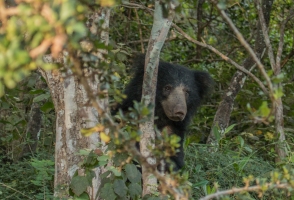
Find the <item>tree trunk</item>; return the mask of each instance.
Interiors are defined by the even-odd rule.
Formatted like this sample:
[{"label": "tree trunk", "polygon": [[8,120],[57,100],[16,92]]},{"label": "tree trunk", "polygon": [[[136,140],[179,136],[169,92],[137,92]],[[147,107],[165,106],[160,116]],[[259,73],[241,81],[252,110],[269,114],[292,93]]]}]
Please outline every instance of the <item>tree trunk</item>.
[{"label": "tree trunk", "polygon": [[286,139],[284,131],[284,127],[283,108],[283,104],[281,98],[278,98],[275,103],[276,103],[275,108],[275,123],[276,133],[278,137],[278,142],[276,143],[275,150],[277,154],[276,160],[274,161],[278,162],[282,161],[286,156],[287,155],[286,150],[285,139]]},{"label": "tree trunk", "polygon": [[[82,157],[75,155],[80,149],[85,148],[94,149],[99,140],[98,134],[93,134],[89,137],[83,137],[80,132],[81,128],[91,127],[95,126],[98,121],[97,118],[98,115],[95,109],[87,105],[88,99],[83,87],[78,82],[69,69],[65,74],[57,70],[49,72],[44,72],[44,76],[50,89],[52,98],[55,106],[56,116],[56,133],[55,156],[55,177],[54,181],[55,191],[55,196],[64,198],[68,197],[68,186],[75,172],[80,168],[78,164],[82,161]],[[98,82],[93,82],[92,87],[93,90],[97,89]],[[99,170],[98,168],[94,171],[99,175]],[[98,183],[94,183],[93,187],[98,187]]]},{"label": "tree trunk", "polygon": [[[174,16],[174,10],[169,11],[168,17],[164,19],[163,15],[162,6],[158,0],[155,3],[154,20],[153,25],[145,59],[145,70],[143,83],[142,94],[142,100],[146,106],[150,104],[155,105],[155,99],[156,89],[159,58],[160,52],[166,38],[167,34],[169,30]],[[149,164],[156,164],[156,159],[152,158],[152,154],[149,148],[150,146],[154,148],[155,133],[154,128],[154,109],[152,112],[152,117],[147,122],[140,124],[140,129],[143,133],[141,138],[140,145],[140,149],[142,156],[146,157]],[[155,191],[153,187],[157,185],[157,181],[152,174],[151,175],[143,164],[142,169],[143,191],[142,197]]]},{"label": "tree trunk", "polygon": [[[83,137],[79,131],[84,128],[94,127],[98,122],[98,111],[89,104],[89,100],[87,93],[82,85],[74,75],[72,70],[66,67],[65,66],[65,71],[54,70],[50,71],[41,71],[50,89],[52,99],[55,107],[56,117],[56,133],[55,156],[55,168],[54,187],[55,189],[54,196],[58,198],[69,198],[68,188],[72,178],[77,169],[80,176],[84,173],[79,164],[84,158],[75,154],[81,149],[95,149],[97,144],[100,142],[99,134],[93,134],[88,137]],[[110,13],[109,9],[102,9],[101,11],[97,12],[90,16],[94,22],[99,22],[102,18],[104,21],[103,30],[107,30],[109,25],[109,19]],[[91,199],[96,199],[96,195],[100,184],[100,180],[99,176],[100,170],[98,167],[92,170],[95,172],[96,176],[92,181],[92,187],[87,190],[88,193]],[[91,90],[97,92],[99,85],[98,79],[94,78],[89,78],[88,83],[91,88]],[[108,33],[105,31],[100,31],[99,39],[108,44]],[[93,34],[98,33],[96,25],[92,25],[90,29]],[[43,58],[48,62],[53,62],[51,55]],[[96,77],[90,73],[92,73],[91,69],[87,69],[87,75],[90,77]],[[99,100],[101,105],[107,105],[107,99]]]},{"label": "tree trunk", "polygon": [[[32,155],[36,152],[37,147],[42,123],[42,113],[40,109],[40,102],[33,102],[31,106],[31,109],[29,115],[28,123],[25,135],[25,139],[27,140],[19,156],[19,158],[21,158],[25,156]],[[36,89],[43,89],[47,87],[45,83],[41,80],[41,75],[38,73],[36,73],[36,80],[37,78],[36,85]]]},{"label": "tree trunk", "polygon": [[[222,134],[228,126],[235,99],[237,95],[242,88],[244,84],[247,77],[243,72],[237,71],[232,78],[231,82],[228,89],[226,91],[219,106],[213,121],[212,127],[219,127],[219,132]],[[262,58],[265,52],[266,48],[260,22],[257,22],[257,32],[255,40],[255,52],[258,58]],[[264,8],[263,12],[266,24],[268,26],[270,19],[270,14],[272,6],[273,1],[262,0],[262,4]],[[248,69],[249,71],[253,69],[255,63],[251,57],[247,57],[243,63],[244,68]],[[207,140],[207,144],[210,144],[217,147],[217,142],[213,132],[213,128],[212,128],[209,136]]]}]

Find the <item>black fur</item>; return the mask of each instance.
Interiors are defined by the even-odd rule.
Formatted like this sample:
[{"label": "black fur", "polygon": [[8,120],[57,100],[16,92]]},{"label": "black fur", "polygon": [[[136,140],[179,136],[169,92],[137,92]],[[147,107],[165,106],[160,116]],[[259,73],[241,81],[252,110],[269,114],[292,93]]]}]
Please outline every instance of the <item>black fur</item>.
[{"label": "black fur", "polygon": [[[155,115],[157,118],[155,121],[156,127],[160,130],[167,126],[171,128],[173,133],[177,135],[181,138],[179,152],[174,156],[170,158],[176,165],[173,170],[178,170],[184,166],[184,158],[183,143],[186,130],[194,114],[204,98],[210,91],[213,85],[213,81],[208,73],[189,69],[183,66],[182,66],[160,61],[158,71],[157,89],[156,93],[155,108]],[[182,84],[188,89],[189,93],[186,99],[187,111],[186,115],[183,121],[173,121],[167,117],[160,102],[168,97],[167,96],[164,91],[164,86],[169,85],[175,87]],[[126,88],[125,93],[127,97],[117,108],[127,112],[128,108],[129,107],[133,106],[133,101],[140,101],[142,94],[142,87],[144,72],[144,56],[140,56],[135,59],[133,67],[131,70],[134,72],[133,77],[129,84]]]}]

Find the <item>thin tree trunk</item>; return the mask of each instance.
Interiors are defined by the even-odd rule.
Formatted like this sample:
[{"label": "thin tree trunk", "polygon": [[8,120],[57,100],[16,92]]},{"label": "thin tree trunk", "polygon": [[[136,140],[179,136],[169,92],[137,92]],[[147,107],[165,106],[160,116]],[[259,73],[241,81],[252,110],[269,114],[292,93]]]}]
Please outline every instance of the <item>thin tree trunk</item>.
[{"label": "thin tree trunk", "polygon": [[[42,102],[33,102],[31,106],[31,109],[29,115],[28,123],[25,135],[25,139],[28,140],[23,147],[22,151],[19,156],[19,158],[22,158],[23,156],[32,155],[36,152],[37,147],[42,123],[42,114],[40,108],[40,103]],[[38,73],[36,73],[36,80],[37,78],[36,85],[36,89],[43,89],[47,87],[45,83],[41,80],[41,75]]]},{"label": "thin tree trunk", "polygon": [[[221,102],[215,115],[212,127],[219,127],[220,133],[224,133],[225,129],[228,127],[230,118],[234,103],[234,101],[237,95],[242,88],[244,84],[247,77],[243,72],[237,71],[232,78],[231,82],[223,97]],[[257,32],[255,40],[255,52],[258,58],[262,58],[263,54],[265,53],[266,47],[264,40],[263,32],[262,31],[260,21],[257,24]],[[263,0],[262,2],[263,8],[264,6],[263,12],[266,24],[268,26],[270,19],[270,14],[273,2],[274,1]],[[248,69],[249,71],[253,69],[255,64],[251,57],[247,57],[243,63],[244,68]],[[207,144],[211,144],[212,145],[217,146],[217,142],[212,128],[210,134],[207,140]]]},{"label": "thin tree trunk", "polygon": [[[273,50],[270,40],[270,39],[266,25],[262,26],[262,30],[264,35],[266,45],[267,45],[268,50],[268,54],[271,66],[274,72],[275,77],[276,76],[280,75],[281,71],[281,59],[284,43],[284,32],[286,24],[293,16],[294,12],[294,7],[293,7],[289,10],[287,18],[281,23],[280,33],[280,37],[278,47],[276,58],[275,60]],[[287,156],[285,140],[284,126],[283,109],[283,105],[281,97],[277,97],[275,100],[274,108],[275,118],[275,127],[278,138],[275,148],[276,154],[277,152],[276,162],[280,162],[281,161]],[[261,24],[265,24],[265,20],[263,15],[262,14],[264,8],[260,5],[259,1],[256,1],[257,6],[259,14],[259,20]],[[277,84],[277,88],[282,88],[281,84]]]},{"label": "thin tree trunk", "polygon": [[[275,148],[276,154],[277,152],[276,162],[279,162],[283,160],[287,155],[287,150],[285,142],[286,138],[284,130],[284,124],[283,109],[283,105],[281,97],[280,97],[276,100],[275,111],[275,123],[276,133],[279,138]],[[287,23],[294,15],[294,7],[292,7],[289,11],[288,15],[284,21],[282,23],[280,30],[280,36],[279,45],[276,57],[276,62],[274,72],[277,77],[281,72],[281,69],[284,63],[284,61],[281,65],[281,58],[283,50],[284,42],[284,38],[285,28]],[[291,57],[292,52],[286,57]],[[281,85],[278,86],[281,88]]]},{"label": "thin tree trunk", "polygon": [[[154,105],[155,101],[157,78],[159,59],[160,52],[166,38],[168,32],[170,28],[174,15],[174,11],[170,9],[169,13],[168,18],[164,18],[163,15],[162,6],[158,0],[155,3],[154,20],[153,25],[145,59],[145,70],[143,83],[142,94],[142,99],[145,105],[149,105],[150,104]],[[152,154],[149,148],[150,146],[154,148],[155,133],[154,128],[154,109],[152,112],[152,117],[147,122],[140,124],[140,130],[143,132],[140,143],[140,150],[142,155],[147,158],[148,164],[155,164],[156,160],[152,156]],[[155,191],[154,188],[157,184],[157,180],[153,175],[149,173],[147,168],[143,164],[142,169],[143,191],[143,196],[151,193]],[[171,5],[175,7],[177,5]]]},{"label": "thin tree trunk", "polygon": [[278,137],[278,141],[275,146],[275,150],[277,154],[276,160],[274,161],[278,162],[282,161],[287,155],[286,150],[285,140],[286,140],[284,129],[284,125],[283,110],[283,104],[281,98],[278,98],[275,103],[276,103],[275,108],[275,123],[276,133]]}]

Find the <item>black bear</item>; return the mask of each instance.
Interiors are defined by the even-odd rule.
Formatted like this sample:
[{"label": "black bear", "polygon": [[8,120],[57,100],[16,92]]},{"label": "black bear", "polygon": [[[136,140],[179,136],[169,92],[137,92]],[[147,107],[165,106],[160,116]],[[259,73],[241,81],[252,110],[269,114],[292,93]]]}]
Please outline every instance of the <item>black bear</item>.
[{"label": "black bear", "polygon": [[[192,118],[204,97],[208,94],[213,85],[213,81],[209,74],[205,72],[192,70],[182,66],[161,61],[159,62],[155,105],[155,114],[156,118],[155,123],[160,132],[164,128],[166,128],[172,133],[177,135],[181,138],[180,143],[180,147],[176,155],[171,157],[171,159],[175,165],[172,170],[181,169],[184,165],[184,158],[183,143],[186,130]],[[142,87],[144,72],[144,68],[145,56],[141,55],[134,60],[134,64],[132,70],[134,73],[132,79],[125,89],[125,93],[127,97],[116,109],[122,109],[122,111],[127,111],[129,107],[133,107],[133,101],[140,101],[142,94]]]}]

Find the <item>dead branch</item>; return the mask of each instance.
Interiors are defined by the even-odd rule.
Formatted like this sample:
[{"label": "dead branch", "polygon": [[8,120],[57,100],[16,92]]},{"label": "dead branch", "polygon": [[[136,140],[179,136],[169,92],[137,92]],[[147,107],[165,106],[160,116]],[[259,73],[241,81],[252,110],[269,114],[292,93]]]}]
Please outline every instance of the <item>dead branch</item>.
[{"label": "dead branch", "polygon": [[134,9],[136,16],[137,22],[138,20],[139,32],[140,38],[141,48],[141,52],[144,53],[144,46],[143,42],[142,29],[140,21],[139,23],[139,18],[138,14],[137,9]]},{"label": "dead branch", "polygon": [[[281,67],[281,60],[283,48],[284,42],[284,34],[286,25],[290,19],[294,17],[294,7],[292,7],[289,12],[289,15],[287,17],[282,23],[280,30],[280,36],[278,49],[276,57],[276,71],[277,69],[276,73],[279,73],[281,69],[282,66],[284,66],[283,64]],[[284,62],[282,63],[284,64]],[[292,51],[293,53],[293,50]]]},{"label": "dead branch", "polygon": [[267,29],[265,21],[262,7],[259,1],[257,0],[255,2],[257,5],[258,14],[260,22],[261,27],[263,32],[264,40],[268,50],[268,54],[271,65],[272,70],[275,71],[276,69],[276,63],[274,57],[274,55],[271,43],[269,38],[268,31],[268,27]]},{"label": "dead branch", "polygon": [[228,62],[234,66],[239,70],[251,77],[254,81],[258,84],[265,94],[268,94],[268,91],[262,82],[253,74],[242,66],[241,66],[231,59],[225,55],[223,54],[213,47],[204,43],[198,41],[194,39],[184,32],[181,28],[174,24],[172,26],[178,30],[182,36],[183,36],[188,40],[191,42],[203,47],[204,47],[210,50],[221,57],[224,60]]},{"label": "dead branch", "polygon": [[279,183],[275,184],[271,183],[268,183],[263,185],[249,186],[251,187],[246,186],[241,188],[233,188],[229,190],[220,191],[210,195],[208,195],[200,199],[201,200],[209,200],[214,198],[218,198],[224,195],[228,195],[233,194],[245,192],[258,192],[260,197],[262,196],[262,192],[264,188],[270,188],[285,189],[292,188],[289,184],[285,183]]},{"label": "dead branch", "polygon": [[253,50],[244,38],[232,21],[227,15],[223,9],[218,5],[218,1],[216,0],[211,1],[216,4],[216,6],[224,20],[227,22],[235,34],[239,41],[244,47],[253,59],[257,65],[262,75],[266,81],[269,91],[268,95],[269,95],[272,104],[272,108],[271,111],[267,117],[268,118],[270,117],[275,109],[275,102],[276,100],[274,96],[274,90],[273,85],[266,71],[264,66]]}]

